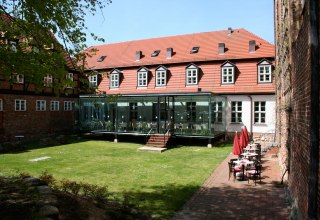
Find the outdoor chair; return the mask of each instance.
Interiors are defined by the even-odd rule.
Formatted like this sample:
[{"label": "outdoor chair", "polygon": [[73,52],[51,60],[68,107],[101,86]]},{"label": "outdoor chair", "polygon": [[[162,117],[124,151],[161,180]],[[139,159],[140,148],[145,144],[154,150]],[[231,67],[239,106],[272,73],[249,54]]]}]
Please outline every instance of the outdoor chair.
[{"label": "outdoor chair", "polygon": [[241,168],[235,167],[234,163],[232,163],[234,162],[230,160],[230,162],[228,162],[229,170],[229,177],[228,179],[229,181],[232,174],[234,178],[234,182],[236,178],[236,173],[241,172],[242,170]]},{"label": "outdoor chair", "polygon": [[259,176],[260,182],[261,184],[261,174],[262,166],[259,162],[258,164],[255,164],[255,168],[253,169],[246,170],[246,174],[248,182],[249,184],[249,180],[252,179],[254,182],[256,186],[256,182]]}]

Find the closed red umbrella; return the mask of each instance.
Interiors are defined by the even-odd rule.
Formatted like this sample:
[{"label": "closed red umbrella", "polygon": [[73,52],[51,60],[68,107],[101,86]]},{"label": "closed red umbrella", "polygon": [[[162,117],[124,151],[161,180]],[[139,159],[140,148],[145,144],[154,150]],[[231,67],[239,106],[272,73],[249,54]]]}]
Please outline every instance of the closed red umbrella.
[{"label": "closed red umbrella", "polygon": [[232,153],[235,155],[240,155],[242,153],[242,149],[239,145],[238,135],[237,131],[236,131],[234,139]]},{"label": "closed red umbrella", "polygon": [[246,126],[244,126],[243,131],[246,142],[248,143],[250,140],[248,132]]},{"label": "closed red umbrella", "polygon": [[240,148],[241,146],[242,148],[247,146],[247,143],[245,139],[244,131],[242,130],[241,129],[239,144]]}]

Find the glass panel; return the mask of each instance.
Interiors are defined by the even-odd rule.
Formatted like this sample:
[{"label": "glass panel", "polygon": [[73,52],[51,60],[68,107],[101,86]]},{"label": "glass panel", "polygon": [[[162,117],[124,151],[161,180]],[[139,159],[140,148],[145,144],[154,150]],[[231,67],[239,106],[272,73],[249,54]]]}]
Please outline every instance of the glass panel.
[{"label": "glass panel", "polygon": [[259,113],[254,113],[254,123],[259,123]]},{"label": "glass panel", "polygon": [[269,74],[267,73],[269,73],[269,69],[270,69],[267,65],[265,68],[265,73]]},{"label": "glass panel", "polygon": [[264,73],[264,67],[260,66],[262,67],[259,67],[259,73]]}]

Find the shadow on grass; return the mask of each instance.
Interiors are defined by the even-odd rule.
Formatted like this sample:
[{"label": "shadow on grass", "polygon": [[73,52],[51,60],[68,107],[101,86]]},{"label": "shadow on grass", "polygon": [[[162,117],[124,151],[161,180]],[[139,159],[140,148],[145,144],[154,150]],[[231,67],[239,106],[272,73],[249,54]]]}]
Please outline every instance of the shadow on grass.
[{"label": "shadow on grass", "polygon": [[82,137],[74,135],[70,136],[60,136],[43,138],[39,140],[23,141],[12,142],[4,143],[0,146],[0,154],[16,154],[28,152],[28,151],[37,149],[53,147],[70,144],[78,143],[88,141],[89,139]]},{"label": "shadow on grass", "polygon": [[115,194],[113,195],[117,198],[123,198],[125,204],[132,204],[138,208],[144,210],[148,213],[151,213],[155,219],[168,219],[173,216],[176,212],[180,210],[183,206],[200,187],[196,185],[181,185],[171,184],[164,186],[157,186],[149,187],[143,191],[133,191],[127,191],[123,193]]},{"label": "shadow on grass", "polygon": [[245,187],[236,187],[225,184],[215,187],[207,188],[203,187],[199,189],[199,186],[193,185],[178,185],[172,184],[164,186],[156,186],[149,188],[151,192],[133,191],[129,191],[125,193],[125,198],[129,204],[133,204],[137,207],[151,214],[154,219],[243,219],[249,219],[250,217],[258,219],[288,219],[288,205],[285,196],[285,186],[275,182],[271,184],[257,183],[256,187],[253,183],[245,185]]}]

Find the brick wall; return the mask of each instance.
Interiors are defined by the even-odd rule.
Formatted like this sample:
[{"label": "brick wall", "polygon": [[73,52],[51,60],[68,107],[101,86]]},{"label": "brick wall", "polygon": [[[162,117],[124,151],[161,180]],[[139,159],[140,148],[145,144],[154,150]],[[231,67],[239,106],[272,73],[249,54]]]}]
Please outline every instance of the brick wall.
[{"label": "brick wall", "polygon": [[[293,209],[296,210],[294,218],[299,219],[308,219],[309,176],[310,168],[310,153],[311,135],[310,137],[311,125],[311,64],[310,27],[309,17],[310,17],[309,1],[305,1],[304,8],[300,1],[295,0],[291,1],[275,0],[275,7],[276,50],[276,61],[277,69],[276,74],[277,86],[277,139],[280,143],[280,163],[284,169],[289,168],[287,179],[289,188],[293,201]],[[320,218],[319,213],[320,196],[319,193],[319,172],[318,174],[318,193],[317,197],[318,209],[318,218]]]},{"label": "brick wall", "polygon": [[[3,105],[3,111],[0,111],[0,138],[1,142],[4,141],[14,140],[16,135],[23,135],[27,139],[31,139],[52,134],[65,133],[69,133],[73,131],[74,119],[74,104],[72,111],[64,111],[64,101],[70,101],[74,103],[78,100],[76,98],[64,97],[39,96],[35,95],[22,95],[4,94],[0,94],[0,99],[2,99]],[[21,99],[26,100],[26,111],[15,111],[15,99]],[[46,100],[46,111],[36,111],[36,100]],[[50,101],[59,101],[59,111],[50,111]]]},{"label": "brick wall", "polygon": [[310,98],[311,90],[311,83],[310,76],[311,72],[310,53],[310,47],[308,41],[309,26],[306,20],[302,24],[297,39],[293,44],[292,53],[293,70],[292,73],[292,85],[293,89],[292,94],[292,114],[290,124],[293,126],[290,126],[291,152],[291,156],[289,185],[292,193],[296,196],[298,205],[302,216],[307,216],[308,192],[309,160],[310,151],[309,153],[310,141],[310,110],[311,102]]}]

